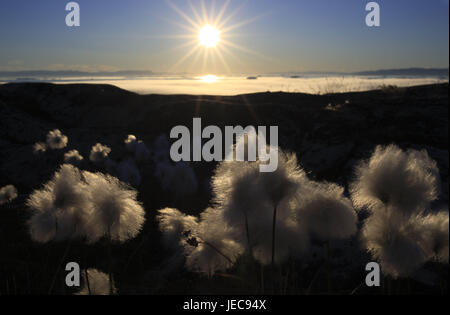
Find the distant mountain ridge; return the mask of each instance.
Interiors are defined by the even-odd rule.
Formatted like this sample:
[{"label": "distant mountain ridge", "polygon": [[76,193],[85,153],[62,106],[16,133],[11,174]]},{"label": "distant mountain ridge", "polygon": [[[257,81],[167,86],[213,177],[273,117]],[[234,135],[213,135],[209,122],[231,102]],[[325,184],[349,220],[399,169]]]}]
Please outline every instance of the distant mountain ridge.
[{"label": "distant mountain ridge", "polygon": [[367,75],[388,76],[394,76],[392,75],[401,76],[424,76],[428,75],[433,76],[449,76],[449,69],[441,68],[408,68],[404,69],[386,69],[371,71],[367,71],[357,72],[353,74],[360,75]]},{"label": "distant mountain ridge", "polygon": [[136,70],[114,71],[106,71],[90,72],[82,71],[66,70],[62,71],[46,70],[32,70],[28,71],[0,71],[0,77],[89,77],[96,76],[94,77],[107,76],[147,76],[155,74],[150,70],[143,71]]},{"label": "distant mountain ridge", "polygon": [[294,72],[288,72],[283,74],[292,75],[338,75],[336,76],[343,75],[370,76],[426,76],[449,77],[449,68],[415,68],[410,68],[388,69],[370,70],[355,72],[330,72],[316,71]]},{"label": "distant mountain ridge", "polygon": [[[116,76],[133,77],[142,77],[156,75],[174,75],[169,73],[155,73],[149,70],[134,70],[112,71],[104,71],[92,72],[69,70],[60,71],[48,70],[32,70],[28,71],[0,71],[0,77],[7,78],[33,78],[44,77],[48,78],[55,77],[112,77]],[[401,69],[385,69],[365,71],[355,72],[322,72],[314,71],[277,73],[281,75],[348,75],[371,76],[426,76],[449,77],[449,68],[403,68]]]}]

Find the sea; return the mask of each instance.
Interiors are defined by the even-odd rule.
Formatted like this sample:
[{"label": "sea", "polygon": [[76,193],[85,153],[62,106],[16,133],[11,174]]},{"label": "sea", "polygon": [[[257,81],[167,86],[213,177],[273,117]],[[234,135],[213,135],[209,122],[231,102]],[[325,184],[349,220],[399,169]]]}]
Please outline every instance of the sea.
[{"label": "sea", "polygon": [[0,78],[0,84],[11,82],[46,82],[58,84],[73,84],[77,83],[92,84],[110,84],[126,90],[141,94],[160,94],[219,95],[227,96],[253,93],[278,92],[322,94],[365,91],[388,87],[407,87],[448,82],[448,77],[438,77],[428,76],[424,77],[412,76],[368,76],[346,75],[248,75],[230,76],[209,74],[207,75],[156,75],[144,77],[116,76],[110,76],[100,77],[96,76],[72,77],[60,77]]}]

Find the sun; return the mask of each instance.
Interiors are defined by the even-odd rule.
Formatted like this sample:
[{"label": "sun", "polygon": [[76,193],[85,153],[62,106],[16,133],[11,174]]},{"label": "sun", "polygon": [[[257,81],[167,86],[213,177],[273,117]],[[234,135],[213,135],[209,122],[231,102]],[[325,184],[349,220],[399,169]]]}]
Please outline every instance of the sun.
[{"label": "sun", "polygon": [[207,83],[216,83],[218,81],[218,77],[215,75],[206,75],[198,78],[204,82]]},{"label": "sun", "polygon": [[[168,20],[173,23],[189,32],[185,34],[175,35],[175,38],[184,38],[189,40],[185,43],[173,48],[176,50],[182,49],[186,51],[177,62],[170,67],[169,72],[178,71],[182,65],[185,72],[195,72],[205,74],[209,72],[217,73],[218,71],[232,73],[231,69],[226,60],[224,53],[229,58],[234,59],[236,63],[241,63],[241,56],[236,55],[232,50],[237,50],[246,54],[250,54],[266,58],[260,53],[243,47],[234,43],[230,39],[237,35],[231,32],[250,23],[259,18],[242,19],[230,25],[230,21],[238,19],[237,15],[244,5],[243,3],[228,15],[226,12],[232,0],[226,0],[221,8],[216,11],[215,1],[210,1],[211,7],[207,10],[204,0],[199,1],[200,6],[200,10],[192,4],[191,0],[186,0],[189,6],[192,14],[182,10],[171,2],[171,0],[166,0],[167,4],[182,17],[187,24],[176,21]],[[203,81],[206,82],[211,81],[212,76]],[[188,60],[192,61],[189,65],[185,65]],[[236,36],[244,36],[241,32]]]},{"label": "sun", "polygon": [[200,40],[200,45],[201,45],[207,48],[216,47],[220,40],[220,34],[219,30],[215,27],[210,25],[207,25],[200,29],[198,36],[199,42]]}]

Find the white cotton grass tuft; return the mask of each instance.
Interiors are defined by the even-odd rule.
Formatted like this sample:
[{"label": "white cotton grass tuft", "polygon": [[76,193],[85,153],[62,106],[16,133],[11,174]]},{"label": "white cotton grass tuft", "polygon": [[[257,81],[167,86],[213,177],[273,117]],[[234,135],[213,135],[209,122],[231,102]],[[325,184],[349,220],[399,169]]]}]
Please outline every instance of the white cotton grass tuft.
[{"label": "white cotton grass tuft", "polygon": [[61,241],[79,238],[83,238],[92,243],[105,236],[110,240],[124,241],[137,235],[141,229],[145,220],[143,208],[136,198],[137,192],[124,183],[120,182],[117,178],[99,173],[82,172],[72,165],[66,164],[61,166],[52,179],[39,190],[35,190],[27,200],[27,205],[32,211],[32,215],[28,223],[31,237],[35,242],[45,243],[51,241]]},{"label": "white cotton grass tuft", "polygon": [[77,295],[111,295],[111,287],[112,289],[112,294],[116,294],[117,290],[113,282],[112,286],[110,282],[111,281],[108,275],[96,269],[88,269],[82,271],[83,281],[83,285],[80,291],[74,294]]},{"label": "white cotton grass tuft", "polygon": [[136,136],[129,134],[131,135],[128,135],[124,142],[127,150],[129,152],[134,153],[137,141],[137,140]]},{"label": "white cotton grass tuft", "polygon": [[110,240],[122,242],[135,237],[140,232],[145,221],[145,212],[141,204],[137,199],[137,191],[132,188],[115,177],[99,173],[94,174],[86,171],[81,172],[88,186],[89,199],[91,203],[92,211],[89,221],[86,227],[86,237],[89,242],[96,242],[100,237],[105,237]]},{"label": "white cotton grass tuft", "polygon": [[376,209],[381,205],[389,205],[408,214],[414,213],[428,207],[429,203],[437,199],[439,191],[438,186],[439,180],[436,162],[429,157],[426,151],[417,151],[411,150],[406,152],[394,145],[385,146],[377,146],[374,153],[369,160],[361,163],[356,169],[356,179],[350,186],[350,190],[355,207],[359,209],[367,207],[370,210]]},{"label": "white cotton grass tuft", "polygon": [[303,169],[299,167],[296,155],[292,153],[286,153],[278,149],[278,167],[274,172],[260,173],[260,182],[261,188],[266,194],[273,206],[276,206],[284,200],[289,200],[294,195],[298,188],[302,186],[307,181],[306,174]]},{"label": "white cotton grass tuft", "polygon": [[443,263],[449,263],[449,214],[448,210],[424,216],[419,224],[422,226],[423,232],[425,236],[427,249],[429,250],[433,260]]},{"label": "white cotton grass tuft", "polygon": [[141,175],[136,163],[133,159],[130,158],[120,162],[117,166],[116,170],[118,175],[118,178],[122,181],[127,183],[135,187],[139,186],[141,182]]},{"label": "white cotton grass tuft", "polygon": [[180,250],[185,259],[186,269],[196,272],[211,276],[218,271],[225,271],[233,265],[244,250],[244,246],[238,241],[234,240],[234,233],[232,228],[224,222],[221,211],[210,207],[200,214],[200,218],[183,214],[180,210],[169,208],[158,210],[157,220],[159,224],[159,228],[162,233],[164,243],[169,249]]},{"label": "white cotton grass tuft", "polygon": [[189,245],[193,248],[188,248],[188,254],[186,258],[186,267],[190,270],[202,273],[211,276],[218,271],[224,271],[231,267],[235,263],[237,259],[244,251],[244,246],[233,239],[233,231],[231,227],[224,222],[221,211],[213,208],[209,208],[201,213],[199,222],[196,229],[191,233],[192,241]]},{"label": "white cotton grass tuft", "polygon": [[425,151],[416,151],[412,150],[405,152],[393,145],[385,147],[378,146],[369,161],[361,163],[356,170],[356,180],[350,186],[353,202],[357,208],[366,208],[370,210],[370,216],[365,221],[361,232],[361,236],[365,246],[372,256],[380,262],[385,273],[395,278],[400,277],[409,277],[427,261],[432,260],[448,263],[448,212],[424,215],[425,210],[429,209],[431,202],[438,198],[439,171],[435,161],[431,160]]},{"label": "white cotton grass tuft", "polygon": [[38,142],[33,145],[33,153],[36,154],[41,154],[46,152],[47,151],[47,147],[46,143],[42,142]]},{"label": "white cotton grass tuft", "polygon": [[70,164],[77,166],[79,166],[83,160],[84,159],[82,155],[77,151],[79,150],[72,150],[64,154],[64,162]]},{"label": "white cotton grass tuft", "polygon": [[336,184],[323,182],[325,183],[312,182],[308,185],[304,185],[297,192],[298,195],[294,202],[295,206],[296,216],[301,220],[307,222],[307,227],[312,238],[321,241],[327,241],[343,239],[347,239],[356,233],[357,229],[357,216],[350,200],[344,196],[344,188]]},{"label": "white cotton grass tuft", "polygon": [[105,145],[100,144],[102,143],[98,143],[92,147],[91,150],[89,158],[90,160],[91,161],[97,164],[99,164],[104,163],[107,159],[111,151],[111,148]]},{"label": "white cotton grass tuft", "polygon": [[54,150],[58,149],[62,149],[66,147],[68,143],[68,138],[58,129],[54,129],[56,130],[49,131],[48,135],[47,133],[46,143],[49,148]]},{"label": "white cotton grass tuft", "polygon": [[[293,215],[283,217],[278,217],[276,223],[276,233],[275,246],[276,250],[274,254],[274,263],[279,265],[287,262],[290,257],[295,258],[302,258],[306,254],[310,244],[310,239],[305,221],[299,220]],[[260,220],[251,226],[251,239],[253,244],[251,249],[253,257],[262,265],[268,265],[272,264],[272,223],[268,220]],[[262,213],[272,213],[273,209],[269,207]],[[281,210],[282,205],[280,207],[281,213],[288,213]]]},{"label": "white cotton grass tuft", "polygon": [[45,243],[51,240],[59,241],[79,237],[84,233],[84,225],[90,213],[91,208],[87,193],[85,184],[81,181],[81,173],[77,168],[71,165],[66,164],[61,166],[54,176],[42,189],[34,191],[29,197],[27,201],[27,206],[31,209],[33,214],[28,222],[30,234],[32,239],[37,242]]},{"label": "white cotton grass tuft", "polygon": [[10,202],[16,198],[17,198],[18,194],[17,189],[12,185],[7,185],[1,188],[0,189],[0,205]]},{"label": "white cotton grass tuft", "polygon": [[255,233],[253,225],[262,220],[269,220],[271,223],[270,209],[268,214],[261,216],[261,210],[263,209],[265,198],[260,186],[257,184],[259,179],[259,171],[257,163],[239,162],[221,162],[217,167],[212,178],[211,184],[213,192],[213,202],[215,206],[222,210],[224,214],[224,220],[230,225],[239,229],[242,233],[241,237],[246,238],[249,244],[248,234]]},{"label": "white cotton grass tuft", "polygon": [[274,263],[283,263],[290,256],[300,256],[308,247],[309,239],[301,220],[294,220],[289,205],[299,187],[309,183],[305,173],[298,165],[295,154],[285,153],[278,149],[278,169],[272,173],[261,173],[259,167],[260,161],[252,162],[225,161],[220,163],[216,169],[212,181],[212,187],[214,196],[213,201],[216,207],[223,211],[223,216],[226,223],[235,229],[236,239],[252,251],[254,257],[263,264],[271,263],[274,215],[275,210],[275,244]]},{"label": "white cotton grass tuft", "polygon": [[165,208],[158,211],[156,218],[159,224],[159,228],[162,233],[163,237],[163,241],[166,247],[174,249],[181,247],[185,247],[184,236],[192,233],[198,229],[198,220],[196,217],[183,214],[183,213],[176,209],[172,208]]},{"label": "white cotton grass tuft", "polygon": [[373,214],[367,219],[362,229],[361,233],[363,241],[367,249],[377,261],[381,262],[381,267],[384,273],[394,278],[403,277],[409,277],[427,261],[430,257],[426,242],[426,236],[423,232],[420,222],[420,217],[405,218],[401,212],[394,208],[388,207]]}]

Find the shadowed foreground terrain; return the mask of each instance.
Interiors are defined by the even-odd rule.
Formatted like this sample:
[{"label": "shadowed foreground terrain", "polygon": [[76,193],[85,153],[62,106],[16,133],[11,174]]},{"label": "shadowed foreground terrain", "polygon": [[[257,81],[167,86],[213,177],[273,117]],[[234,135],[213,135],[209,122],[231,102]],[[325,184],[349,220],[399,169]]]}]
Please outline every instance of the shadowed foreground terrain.
[{"label": "shadowed foreground terrain", "polygon": [[[313,179],[332,181],[346,187],[353,175],[353,168],[358,161],[369,157],[375,146],[394,143],[404,149],[427,150],[430,157],[437,162],[442,183],[441,197],[436,206],[448,205],[449,85],[445,84],[404,88],[387,87],[376,91],[325,95],[316,95],[281,93],[265,93],[227,97],[176,95],[138,95],[109,85],[59,85],[32,83],[0,85],[0,187],[11,184],[17,187],[20,196],[11,203],[0,207],[0,293],[47,293],[60,261],[77,261],[84,266],[108,269],[105,246],[98,245],[86,246],[73,241],[69,248],[66,243],[35,244],[30,239],[26,225],[29,214],[25,208],[24,202],[29,194],[51,178],[63,160],[64,151],[76,149],[87,159],[92,146],[99,142],[112,148],[111,157],[119,161],[126,154],[123,141],[131,133],[149,145],[161,134],[168,135],[174,126],[183,125],[191,129],[193,117],[202,117],[202,126],[217,125],[223,130],[225,126],[279,126],[279,147],[296,153],[300,163]],[[148,294],[169,293],[258,293],[251,285],[233,278],[217,276],[211,280],[183,270],[171,270],[167,267],[166,254],[160,243],[160,235],[154,218],[156,210],[166,207],[178,208],[189,214],[197,214],[207,207],[211,197],[209,182],[216,163],[192,163],[199,183],[198,192],[183,199],[173,197],[162,190],[153,175],[155,166],[150,160],[141,168],[142,182],[137,188],[145,209],[147,220],[143,230],[137,238],[115,248],[114,274],[117,288],[121,294],[144,293]],[[334,261],[334,293],[348,294],[364,280],[364,265],[371,259],[354,243],[349,262],[344,259]],[[438,293],[448,289],[448,272],[432,265],[411,283],[396,283],[397,291],[412,284],[413,293],[429,292]],[[66,150],[56,151],[38,157],[33,154],[33,144],[43,140],[48,131],[59,128],[70,139]],[[301,288],[308,287],[318,268],[313,265],[304,268]],[[59,271],[53,293],[68,293],[63,285],[64,273]],[[440,286],[429,285],[429,280],[443,272],[447,280]],[[312,293],[326,293],[326,281],[318,280]],[[245,274],[245,270],[236,270],[235,274]],[[95,170],[90,164],[86,169]],[[301,293],[295,290],[286,293]]]}]

